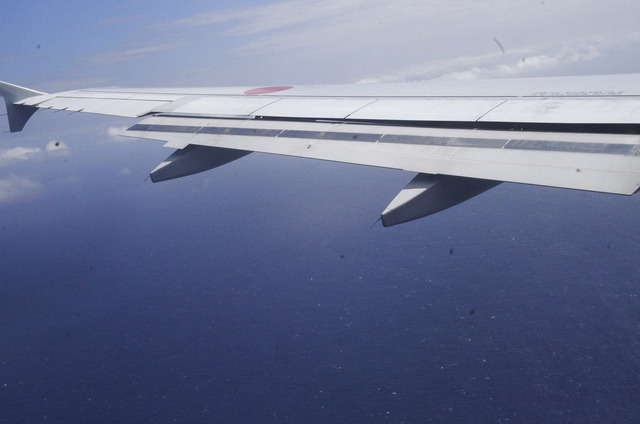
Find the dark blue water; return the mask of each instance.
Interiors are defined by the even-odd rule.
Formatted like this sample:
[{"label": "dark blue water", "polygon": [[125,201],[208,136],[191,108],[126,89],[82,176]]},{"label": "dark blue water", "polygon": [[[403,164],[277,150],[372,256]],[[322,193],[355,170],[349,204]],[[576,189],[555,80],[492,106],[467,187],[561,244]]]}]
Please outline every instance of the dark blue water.
[{"label": "dark blue water", "polygon": [[411,176],[403,173],[267,156],[254,155],[211,173],[155,185],[116,172],[122,165],[96,161],[82,179],[27,202],[3,205],[0,211],[0,422],[287,423],[562,422],[635,422],[640,416],[640,287],[638,199],[505,184],[449,211],[395,228],[369,227],[386,204]]}]

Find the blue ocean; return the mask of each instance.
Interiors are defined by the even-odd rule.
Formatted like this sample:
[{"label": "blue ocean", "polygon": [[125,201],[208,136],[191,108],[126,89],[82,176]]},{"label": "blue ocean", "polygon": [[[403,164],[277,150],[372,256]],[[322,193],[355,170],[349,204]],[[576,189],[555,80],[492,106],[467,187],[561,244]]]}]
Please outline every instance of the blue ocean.
[{"label": "blue ocean", "polygon": [[[107,147],[78,148],[49,174],[51,194],[2,206],[0,210],[0,423],[9,423],[471,423],[631,423],[640,416],[640,266],[639,199],[506,183],[472,200],[428,218],[390,228],[374,225],[379,213],[412,176],[408,173],[255,154],[211,172],[161,184],[141,183],[144,168],[153,166],[167,152],[132,143],[115,161],[103,160]],[[81,173],[84,177],[70,181],[64,176]]]}]

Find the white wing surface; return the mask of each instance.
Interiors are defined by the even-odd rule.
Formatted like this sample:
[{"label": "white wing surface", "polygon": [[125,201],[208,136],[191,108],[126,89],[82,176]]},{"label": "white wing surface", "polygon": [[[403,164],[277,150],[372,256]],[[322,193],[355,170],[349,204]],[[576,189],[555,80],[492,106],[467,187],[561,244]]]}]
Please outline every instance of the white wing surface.
[{"label": "white wing surface", "polygon": [[37,108],[143,118],[125,132],[125,136],[161,140],[176,151],[150,173],[154,182],[189,175],[222,165],[254,151],[406,170],[418,174],[382,213],[382,224],[389,226],[426,216],[466,200],[504,181],[630,195],[638,190],[640,183],[640,74],[622,75],[503,80],[359,85],[160,89],[135,89],[115,88],[82,90],[48,94],[0,82],[0,93],[5,99],[11,132],[20,131]]}]

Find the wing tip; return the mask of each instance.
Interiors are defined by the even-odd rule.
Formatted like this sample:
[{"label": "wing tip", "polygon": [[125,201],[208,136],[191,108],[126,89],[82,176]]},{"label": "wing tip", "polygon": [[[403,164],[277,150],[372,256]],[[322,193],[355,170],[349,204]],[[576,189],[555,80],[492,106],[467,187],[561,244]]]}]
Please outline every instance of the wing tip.
[{"label": "wing tip", "polygon": [[17,103],[25,99],[36,96],[42,95],[46,93],[9,83],[0,80],[0,94],[5,100],[6,107],[10,130],[11,133],[21,131],[30,117],[37,111],[37,108],[29,106],[18,104]]}]

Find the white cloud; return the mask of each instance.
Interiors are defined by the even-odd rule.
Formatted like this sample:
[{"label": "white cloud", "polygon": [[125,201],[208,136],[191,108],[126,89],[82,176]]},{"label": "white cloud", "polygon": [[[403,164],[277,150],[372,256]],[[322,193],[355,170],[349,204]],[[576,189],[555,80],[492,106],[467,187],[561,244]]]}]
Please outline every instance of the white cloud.
[{"label": "white cloud", "polygon": [[151,54],[173,49],[179,46],[180,43],[170,42],[168,43],[162,43],[138,47],[132,47],[121,50],[97,54],[87,58],[87,61],[95,65],[111,65],[118,62],[125,62],[135,60],[139,58],[145,57]]},{"label": "white cloud", "polygon": [[69,146],[63,142],[53,140],[53,141],[48,142],[44,149],[39,147],[17,147],[0,150],[0,167],[4,167],[19,163],[23,163],[28,161],[41,160],[47,156],[55,155],[56,156],[67,155],[69,151]]},{"label": "white cloud", "polygon": [[640,45],[640,32],[634,32],[606,37],[600,36],[576,40],[567,40],[562,44],[551,43],[526,47],[508,51],[504,54],[497,52],[486,54],[470,56],[462,56],[451,59],[431,61],[364,78],[357,82],[363,83],[386,82],[399,82],[432,79],[459,80],[506,78],[537,75],[550,72],[560,68],[584,64],[597,60],[615,50],[616,46],[625,45],[627,49],[636,50]]},{"label": "white cloud", "polygon": [[25,200],[34,196],[42,190],[42,184],[29,178],[15,175],[11,175],[8,177],[0,180],[0,204],[14,202],[16,201]]},{"label": "white cloud", "polygon": [[[566,63],[592,63],[594,59],[562,57],[555,56],[569,40],[583,40],[590,37],[637,31],[637,24],[634,18],[640,10],[637,0],[621,0],[614,5],[589,0],[568,0],[561,2],[494,0],[399,0],[392,2],[381,0],[286,0],[267,4],[209,11],[163,24],[149,26],[146,30],[159,43],[171,41],[180,43],[182,47],[171,52],[171,63],[182,63],[182,68],[171,75],[179,79],[205,81],[214,77],[236,80],[241,84],[251,81],[318,83],[347,82],[355,80],[408,80],[437,77],[454,72],[463,72],[451,78],[523,76],[561,67]],[[413,68],[415,76],[391,75],[408,73],[409,67],[428,64],[438,68],[425,72]],[[184,77],[188,69],[214,69],[209,75]],[[215,45],[215,55],[201,54],[203,45]],[[530,51],[532,46],[553,45],[553,51]],[[479,58],[479,63],[464,67],[464,59]],[[507,54],[503,57],[494,39],[499,39]],[[528,54],[513,57],[517,51],[529,50]]]},{"label": "white cloud", "polygon": [[17,161],[25,161],[40,155],[43,152],[41,148],[16,147],[11,149],[0,150],[0,167],[5,166]]},{"label": "white cloud", "polygon": [[50,92],[56,92],[69,90],[73,90],[81,88],[100,87],[106,85],[108,80],[102,77],[82,75],[72,79],[61,79],[49,81],[46,82],[46,87],[42,87],[43,90]]},{"label": "white cloud", "polygon": [[[335,52],[357,46],[372,50],[382,45],[392,45],[410,55],[440,44],[447,50],[456,50],[460,45],[450,47],[445,44],[451,41],[464,42],[469,45],[476,44],[478,37],[484,39],[488,48],[496,48],[494,38],[503,38],[506,49],[524,36],[528,39],[542,41],[558,40],[557,33],[583,36],[591,32],[594,25],[585,25],[595,17],[603,18],[597,28],[608,31],[620,30],[621,26],[633,27],[633,20],[617,11],[609,5],[581,0],[568,0],[561,2],[515,2],[508,0],[436,0],[428,2],[420,0],[330,0],[319,2],[312,0],[287,0],[252,7],[234,8],[202,13],[154,27],[162,32],[183,35],[182,41],[202,43],[202,38],[236,38],[241,43],[236,49],[236,53],[251,54],[295,49],[299,47],[324,46]],[[633,10],[634,2],[626,0],[619,7]],[[616,20],[605,21],[604,16],[616,16]],[[207,27],[208,33],[202,33],[201,27]],[[402,44],[409,39],[413,44]]]},{"label": "white cloud", "polygon": [[137,139],[130,137],[126,137],[122,135],[127,129],[129,127],[118,127],[112,126],[108,128],[106,132],[112,141],[121,143],[125,143],[130,142]]},{"label": "white cloud", "polygon": [[[0,168],[23,163],[40,162],[49,158],[57,156],[66,156],[69,152],[69,146],[63,142],[52,140],[43,148],[37,147],[16,147],[8,149],[0,150]],[[14,174],[0,176],[0,204],[26,200],[30,199],[38,195],[45,190],[45,185],[34,179]],[[59,182],[74,181],[78,178],[72,177],[66,177],[55,181]],[[49,185],[52,181],[47,181]]]},{"label": "white cloud", "polygon": [[107,134],[111,137],[120,137],[120,135],[127,129],[124,127],[109,127],[107,130]]},{"label": "white cloud", "polygon": [[467,69],[446,73],[437,77],[438,79],[455,80],[469,80],[514,77],[529,73],[535,73],[552,69],[573,63],[585,62],[597,58],[599,54],[595,49],[586,49],[592,51],[575,51],[569,48],[566,48],[554,54],[534,54],[530,56],[524,56],[520,59],[516,59],[506,63],[499,63],[493,66],[481,67],[474,67]]},{"label": "white cloud", "polygon": [[332,0],[321,2],[310,0],[295,0],[276,2],[260,6],[240,9],[231,9],[206,12],[172,22],[160,27],[182,26],[186,27],[218,25],[231,22],[235,24],[223,31],[224,35],[241,36],[252,35],[275,31],[293,26],[335,17],[340,14],[347,13],[355,8],[361,9],[373,2],[362,0]]},{"label": "white cloud", "polygon": [[199,14],[188,18],[175,21],[159,27],[181,27],[190,33],[197,27],[210,27],[212,33],[219,37],[235,38],[241,40],[241,44],[233,50],[236,54],[249,55],[323,45],[337,51],[354,44],[369,43],[373,44],[393,33],[395,38],[405,39],[413,36],[405,30],[430,26],[422,24],[449,12],[458,15],[465,15],[463,5],[458,2],[437,2],[437,5],[419,0],[400,0],[393,2],[378,0],[331,0],[320,2],[313,0],[289,0],[240,9],[230,9]]},{"label": "white cloud", "polygon": [[[226,85],[344,83],[367,79],[376,80],[394,73],[405,73],[410,66],[480,56],[492,56],[491,60],[470,66],[429,72],[437,77],[452,72],[467,72],[453,77],[466,78],[495,73],[509,74],[506,69],[493,69],[500,64],[515,68],[515,76],[534,71],[534,59],[553,60],[553,53],[539,52],[516,58],[508,55],[531,46],[553,43],[558,47],[568,40],[636,30],[640,3],[636,0],[617,0],[612,3],[584,0],[543,1],[483,0],[325,0],[269,0],[263,2],[207,4],[182,9],[171,15],[134,13],[130,16],[105,14],[105,21],[97,23],[105,30],[104,39],[84,49],[67,49],[71,58],[68,68],[58,74],[71,79],[91,78],[89,84],[47,83],[51,90],[110,85],[145,86]],[[500,40],[507,53],[503,58],[493,38]],[[525,68],[516,66],[522,57],[532,60]],[[551,63],[542,63],[539,69],[554,69]],[[127,37],[122,34],[123,26],[127,27]],[[395,80],[416,79],[399,76]],[[126,23],[130,18],[135,25]]]}]

